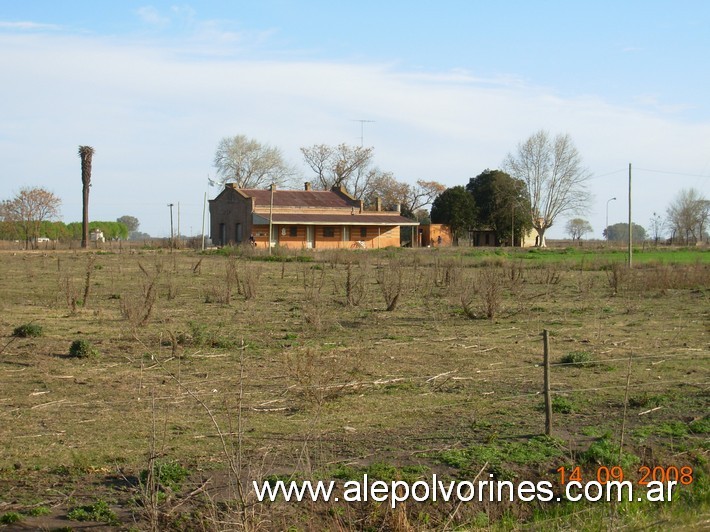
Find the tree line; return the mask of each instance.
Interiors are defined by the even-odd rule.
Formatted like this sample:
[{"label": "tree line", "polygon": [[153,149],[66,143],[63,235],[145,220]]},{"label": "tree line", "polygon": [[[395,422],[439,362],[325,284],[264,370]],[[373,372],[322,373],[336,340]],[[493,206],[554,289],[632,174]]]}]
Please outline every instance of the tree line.
[{"label": "tree line", "polygon": [[[374,163],[374,148],[344,144],[335,145],[316,144],[300,148],[304,163],[314,173],[310,182],[314,190],[329,190],[335,187],[342,187],[352,196],[363,201],[366,208],[372,207],[379,197],[384,208],[392,209],[398,204],[403,215],[415,219],[426,217],[429,213],[422,210],[447,188],[436,181],[421,179],[412,184],[397,180],[391,172],[381,170]],[[223,138],[219,143],[213,161],[216,171],[215,184],[222,186],[231,182],[239,188],[248,189],[264,188],[272,184],[279,186],[294,186],[298,178],[296,169],[286,162],[279,149],[259,142],[244,135]]]},{"label": "tree line", "polygon": [[[587,210],[592,197],[586,186],[591,175],[583,165],[581,157],[569,134],[552,136],[546,131],[540,130],[518,144],[516,150],[506,156],[499,170],[487,169],[466,184],[449,188],[436,181],[420,179],[413,184],[397,180],[391,172],[383,171],[374,165],[374,147],[317,144],[300,148],[304,161],[313,173],[312,188],[323,190],[340,187],[370,208],[378,199],[386,209],[398,207],[403,215],[421,222],[443,223],[449,226],[456,242],[467,232],[478,229],[495,231],[497,243],[514,244],[533,229],[537,233],[536,246],[545,247],[545,232],[564,214],[579,214]],[[76,225],[53,222],[59,215],[60,198],[44,188],[22,188],[15,197],[0,203],[0,238],[26,241],[28,247],[39,238],[44,237],[54,240],[81,239],[82,247],[86,247],[91,229],[101,229],[108,239],[126,238],[138,228],[138,219],[127,215],[114,222],[89,222],[89,195],[94,147],[80,146],[82,189],[82,220],[78,236]],[[279,149],[241,135],[223,138],[218,145],[213,162],[217,172],[216,184],[234,183],[239,189],[264,188],[269,185],[293,185],[296,170],[286,163]],[[707,230],[710,217],[710,201],[693,189],[681,191],[668,208],[666,219],[654,212],[650,222],[651,233],[656,243],[666,231],[671,234],[671,240],[689,243],[708,239]],[[573,239],[580,240],[583,235],[592,231],[591,225],[581,217],[567,221],[566,230]],[[628,240],[628,224],[616,224],[605,228],[603,234],[609,240]],[[647,231],[633,223],[633,240],[644,240]]]},{"label": "tree line", "polygon": [[[508,155],[501,170],[487,170],[464,186],[448,188],[436,181],[420,180],[414,185],[396,180],[391,172],[382,171],[374,165],[374,147],[318,144],[300,148],[305,164],[313,173],[312,185],[316,189],[326,190],[335,187],[344,187],[354,198],[363,200],[367,207],[380,197],[386,206],[400,205],[403,214],[414,219],[426,219],[425,207],[431,204],[431,222],[448,224],[457,240],[466,231],[479,227],[495,230],[499,240],[511,240],[534,227],[539,245],[545,246],[545,232],[562,213],[584,210],[590,198],[585,186],[590,175],[583,166],[581,157],[568,134],[552,137],[547,131],[540,131],[518,145],[517,151]],[[297,172],[284,161],[280,150],[241,135],[220,140],[214,159],[218,184],[233,183],[239,188],[263,188],[268,185],[288,185]]]},{"label": "tree line", "polygon": [[61,199],[53,193],[41,187],[23,187],[13,198],[0,201],[0,240],[16,240],[24,242],[27,248],[35,248],[39,239],[47,238],[53,241],[66,241],[79,240],[83,243],[89,232],[96,229],[101,230],[105,239],[112,240],[126,239],[139,228],[139,220],[132,216],[123,216],[115,221],[72,222],[66,223],[56,220],[59,216]]},{"label": "tree line", "polygon": [[[3,220],[0,224],[0,240],[14,240],[25,242],[28,248],[36,247],[38,239],[47,238],[52,241],[60,242],[81,241],[83,236],[83,226],[82,222],[65,223],[60,221],[53,221],[45,220],[38,223],[32,223],[29,229],[26,223]],[[105,240],[124,240],[128,238],[130,232],[124,223],[110,221],[91,221],[88,225],[89,232],[97,229],[102,231]]]},{"label": "tree line", "polygon": [[536,233],[536,246],[545,247],[545,233],[562,214],[584,212],[592,198],[587,189],[587,182],[591,176],[582,163],[582,158],[569,135],[560,134],[553,137],[546,131],[540,130],[518,144],[516,150],[508,154],[502,163],[500,170],[487,170],[470,180],[466,186],[456,186],[445,191],[432,203],[431,222],[448,224],[456,241],[467,232],[477,229],[494,230],[499,244],[507,241],[512,246],[533,229]]}]

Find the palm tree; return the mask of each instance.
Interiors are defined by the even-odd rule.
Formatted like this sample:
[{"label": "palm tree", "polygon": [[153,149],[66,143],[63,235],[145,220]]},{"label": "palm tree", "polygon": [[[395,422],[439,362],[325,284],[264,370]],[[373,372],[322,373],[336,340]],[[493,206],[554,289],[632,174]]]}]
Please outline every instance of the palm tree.
[{"label": "palm tree", "polygon": [[82,203],[83,207],[82,224],[82,237],[81,248],[87,248],[89,240],[89,215],[88,211],[89,199],[89,189],[91,185],[91,179],[92,159],[94,152],[94,148],[90,146],[79,146],[78,153],[81,159],[82,183],[83,199]]}]

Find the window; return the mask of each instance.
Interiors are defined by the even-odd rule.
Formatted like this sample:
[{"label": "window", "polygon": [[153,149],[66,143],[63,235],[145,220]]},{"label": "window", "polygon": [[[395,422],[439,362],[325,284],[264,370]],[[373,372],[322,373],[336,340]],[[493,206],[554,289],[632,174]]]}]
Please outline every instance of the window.
[{"label": "window", "polygon": [[296,237],[297,235],[297,226],[296,226],[293,225],[289,227],[289,236],[292,237]]},{"label": "window", "polygon": [[334,227],[323,227],[323,236],[326,237],[333,237],[335,236],[335,232]]},{"label": "window", "polygon": [[236,236],[236,241],[237,243],[241,243],[243,239],[242,226],[242,224],[238,223],[236,225],[236,232],[235,230]]},{"label": "window", "polygon": [[360,237],[362,238],[366,238],[367,236],[367,227],[364,226],[360,228]]},{"label": "window", "polygon": [[224,223],[220,223],[219,226],[219,239],[220,245],[226,245],[226,227]]}]

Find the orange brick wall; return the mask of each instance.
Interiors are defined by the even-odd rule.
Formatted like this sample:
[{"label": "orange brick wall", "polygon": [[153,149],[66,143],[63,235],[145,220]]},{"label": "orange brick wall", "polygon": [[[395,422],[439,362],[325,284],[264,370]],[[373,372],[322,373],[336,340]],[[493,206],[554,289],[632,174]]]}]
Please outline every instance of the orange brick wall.
[{"label": "orange brick wall", "polygon": [[[315,226],[315,249],[359,248],[357,243],[362,241],[367,249],[374,249],[388,247],[400,247],[400,226],[381,228],[370,226],[349,226],[350,232],[348,241],[343,241],[343,226]],[[290,236],[290,226],[275,224],[278,235],[278,245],[293,249],[306,248],[306,226],[297,226],[297,233],[295,237]],[[268,226],[254,226],[254,234],[257,247],[265,249],[268,245]],[[324,236],[324,227],[333,227],[333,236],[328,237]],[[366,237],[361,236],[361,227],[366,227]],[[286,228],[286,235],[283,234],[282,228]]]},{"label": "orange brick wall", "polygon": [[[422,246],[451,246],[453,240],[448,226],[441,224],[422,225],[421,227],[423,231],[422,238]],[[438,241],[439,236],[441,236],[441,245]]]}]

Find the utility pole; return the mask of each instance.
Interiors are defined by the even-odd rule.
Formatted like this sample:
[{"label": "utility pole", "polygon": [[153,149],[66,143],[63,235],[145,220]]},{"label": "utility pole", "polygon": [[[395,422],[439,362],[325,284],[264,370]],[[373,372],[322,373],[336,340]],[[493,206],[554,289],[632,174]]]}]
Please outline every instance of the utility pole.
[{"label": "utility pole", "polygon": [[167,205],[170,209],[170,249],[172,252],[173,246],[173,240],[174,236],[173,229],[173,207],[174,205],[175,204],[171,203]]},{"label": "utility pole", "polygon": [[269,230],[268,241],[269,255],[273,254],[272,253],[272,235],[273,213],[274,189],[274,185],[273,182],[270,186],[271,195],[270,193],[270,201],[269,224]]},{"label": "utility pole", "polygon": [[631,224],[631,163],[629,163],[629,270],[634,267],[633,259],[634,247],[634,242],[633,235],[634,237],[633,227]]},{"label": "utility pole", "polygon": [[201,244],[201,250],[204,251],[205,249],[205,215],[207,199],[207,192],[205,192],[204,195],[203,206],[202,221]]},{"label": "utility pole", "polygon": [[609,230],[608,232],[609,226],[609,203],[616,200],[616,197],[614,197],[607,200],[606,205],[606,224],[605,228],[606,234],[606,240],[609,241]]},{"label": "utility pole", "polygon": [[550,386],[550,369],[549,336],[548,330],[546,328],[543,332],[544,362],[544,389],[545,411],[545,433],[547,436],[551,435],[552,429],[552,404]]}]

